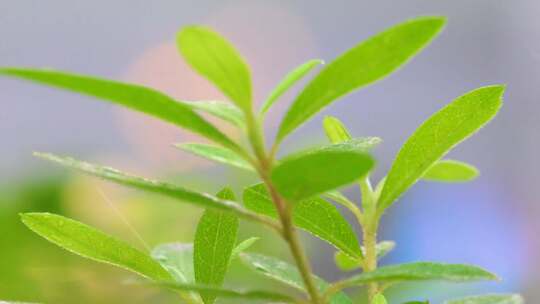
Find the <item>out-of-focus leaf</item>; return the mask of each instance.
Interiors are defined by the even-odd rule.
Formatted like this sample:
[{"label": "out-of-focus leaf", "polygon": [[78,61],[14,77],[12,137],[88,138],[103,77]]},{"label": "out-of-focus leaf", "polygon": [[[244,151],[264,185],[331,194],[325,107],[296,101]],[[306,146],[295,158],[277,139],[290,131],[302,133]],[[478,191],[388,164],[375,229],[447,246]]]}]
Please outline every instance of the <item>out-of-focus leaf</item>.
[{"label": "out-of-focus leaf", "polygon": [[278,293],[274,292],[259,290],[239,291],[211,286],[202,285],[196,284],[190,284],[176,283],[170,282],[172,283],[162,283],[158,285],[171,289],[182,291],[190,291],[209,294],[214,294],[220,297],[234,299],[255,300],[259,300],[278,301],[282,303],[297,303],[292,297]]},{"label": "out-of-focus leaf", "polygon": [[252,98],[251,79],[249,69],[235,48],[225,39],[217,33],[207,28],[198,26],[191,26],[183,28],[178,34],[177,39],[178,49],[188,64],[201,75],[218,87],[233,102],[245,112],[251,111],[252,105]]},{"label": "out-of-focus leaf", "polygon": [[[241,256],[241,260],[249,267],[255,271],[267,277],[285,284],[298,290],[305,292],[305,289],[301,275],[296,268],[296,267],[279,259],[259,254],[251,253],[243,253]],[[352,300],[344,293],[340,292],[333,295],[330,301],[331,304],[351,304]],[[318,289],[322,294],[329,286],[329,284],[320,278],[315,276],[314,278]]]},{"label": "out-of-focus leaf", "polygon": [[356,89],[374,82],[383,78],[401,66],[421,50],[438,34],[445,23],[445,19],[438,17],[423,17],[410,20],[390,28],[385,31],[370,38],[344,53],[329,64],[312,80],[298,96],[285,116],[280,126],[277,137],[278,142],[315,114],[332,102]]},{"label": "out-of-focus leaf", "polygon": [[349,132],[342,122],[338,118],[331,116],[326,116],[323,121],[323,126],[326,134],[331,143],[340,143],[346,141],[353,139],[352,138]]},{"label": "out-of-focus leaf", "polygon": [[137,85],[124,83],[80,75],[50,70],[29,69],[19,68],[0,68],[0,75],[10,76],[35,82],[87,95],[106,100],[111,102],[158,118],[181,127],[187,129],[234,150],[238,149],[238,145],[192,110],[189,105],[176,101],[170,97],[153,89]]},{"label": "out-of-focus leaf", "polygon": [[386,299],[382,294],[379,293],[375,295],[373,299],[373,304],[387,304],[387,300]]},{"label": "out-of-focus leaf", "polygon": [[123,268],[139,274],[150,279],[158,281],[170,280],[171,277],[168,272],[149,256],[126,243],[116,239],[92,227],[68,218],[58,215],[47,213],[23,213],[21,217],[23,223],[34,232],[51,242],[71,252],[92,260],[109,264]]},{"label": "out-of-focus leaf", "polygon": [[378,204],[378,209],[382,212],[419,179],[423,176],[426,171],[456,145],[476,132],[494,117],[502,105],[502,96],[504,92],[504,86],[495,85],[479,88],[459,97],[425,121],[406,142],[399,152],[386,179]]},{"label": "out-of-focus leaf", "polygon": [[340,270],[345,271],[350,271],[355,270],[360,268],[362,264],[362,260],[353,258],[341,251],[339,251],[334,254],[334,260],[336,265]]},{"label": "out-of-focus leaf", "polygon": [[287,199],[295,202],[351,183],[357,180],[366,174],[374,166],[374,160],[367,154],[363,148],[350,142],[330,145],[304,151],[287,157],[279,162],[274,168],[271,173],[271,177],[272,181],[279,193]]},{"label": "out-of-focus leaf", "polygon": [[217,162],[221,163],[245,170],[254,171],[254,169],[251,164],[234,152],[226,148],[206,144],[194,143],[181,143],[175,145],[175,147],[198,156]]},{"label": "out-of-focus leaf", "polygon": [[521,304],[525,303],[523,298],[517,294],[492,294],[488,295],[470,296],[465,298],[447,301],[446,300],[445,304]]},{"label": "out-of-focus leaf", "polygon": [[470,181],[478,177],[479,173],[478,169],[471,165],[464,162],[453,160],[441,160],[437,162],[426,171],[422,177],[422,179],[431,181],[444,182],[465,182]]},{"label": "out-of-focus leaf", "polygon": [[[194,265],[193,244],[189,243],[168,243],[156,246],[152,251],[152,258],[160,263],[172,276],[175,282],[191,285],[195,283]],[[258,238],[255,237],[244,240],[234,248],[231,256],[231,260],[237,258],[239,254],[251,246]],[[197,292],[184,292],[180,295],[194,303],[203,303]]]},{"label": "out-of-focus leaf", "polygon": [[260,239],[259,237],[251,237],[241,242],[234,248],[232,252],[231,259],[234,259],[238,257],[240,253],[244,252],[245,251],[251,247],[254,243]]},{"label": "out-of-focus leaf", "polygon": [[133,188],[151,192],[167,196],[184,202],[202,207],[231,212],[240,217],[250,220],[260,222],[275,228],[275,223],[273,223],[255,213],[251,212],[234,202],[221,199],[206,193],[201,193],[186,189],[169,183],[157,181],[123,173],[115,169],[110,168],[79,161],[69,157],[60,157],[55,155],[43,153],[35,153],[36,156],[85,173],[94,176]]},{"label": "out-of-focus leaf", "polygon": [[307,62],[297,67],[286,75],[282,81],[276,86],[264,103],[261,109],[261,113],[266,113],[279,97],[280,97],[291,87],[300,80],[306,75],[314,68],[319,65],[324,64],[324,61],[319,59],[315,59]]},{"label": "out-of-focus leaf", "polygon": [[373,282],[389,282],[412,281],[420,281],[433,280],[442,281],[465,282],[492,280],[498,280],[497,276],[479,267],[470,265],[458,264],[450,264],[426,262],[416,262],[412,263],[402,264],[380,267],[374,271],[359,274],[345,280],[343,286],[348,286],[368,283]]},{"label": "out-of-focus leaf", "polygon": [[[216,287],[222,286],[229,266],[232,252],[236,242],[239,222],[237,217],[233,214],[209,209],[204,212],[198,224],[195,236],[194,245],[194,261],[195,281],[197,284]],[[218,198],[231,201],[235,200],[234,192],[229,188],[225,188],[217,194]],[[205,304],[211,304],[215,302],[217,295],[211,292],[201,292],[201,298]]]},{"label": "out-of-focus leaf", "polygon": [[[175,282],[183,284],[194,284],[195,282],[194,276],[193,255],[193,244],[177,243],[168,243],[159,245],[153,249],[151,254],[152,258],[160,263],[162,267],[166,269],[171,275]],[[180,295],[190,303],[203,303],[197,292],[181,291]]]},{"label": "out-of-focus leaf", "polygon": [[[362,258],[362,253],[353,229],[340,213],[334,205],[320,198],[315,197],[297,202],[293,207],[292,214],[294,225],[305,230],[319,238],[328,242],[351,257]],[[243,201],[246,208],[254,212],[275,218],[278,218],[277,211],[272,201],[266,188],[263,184],[258,184],[245,189],[243,195]]]},{"label": "out-of-focus leaf", "polygon": [[192,109],[208,113],[223,120],[235,125],[241,128],[245,128],[245,122],[244,113],[236,106],[226,102],[220,101],[198,101],[194,102],[185,103],[192,108]]}]

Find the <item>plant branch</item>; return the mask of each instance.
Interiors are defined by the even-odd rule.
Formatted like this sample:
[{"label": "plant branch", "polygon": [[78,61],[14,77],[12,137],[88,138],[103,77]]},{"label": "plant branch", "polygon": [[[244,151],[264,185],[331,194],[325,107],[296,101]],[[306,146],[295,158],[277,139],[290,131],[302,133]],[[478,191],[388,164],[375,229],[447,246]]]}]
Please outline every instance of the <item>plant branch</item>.
[{"label": "plant branch", "polygon": [[253,113],[246,113],[246,118],[248,130],[248,138],[258,161],[257,170],[259,175],[265,184],[271,196],[273,202],[277,210],[281,224],[281,235],[288,244],[289,248],[301,275],[312,304],[322,304],[318,290],[314,281],[310,265],[299,240],[297,232],[292,221],[292,205],[287,203],[279,194],[273,185],[270,179],[270,175],[277,146],[274,145],[269,157],[266,154],[264,142],[264,137],[260,123]]},{"label": "plant branch", "polygon": [[313,304],[322,304],[319,293],[312,275],[312,271],[308,259],[303,250],[296,230],[292,222],[292,208],[290,204],[287,204],[275,189],[269,179],[265,178],[265,183],[277,208],[282,225],[282,236],[288,244],[298,269],[301,275],[308,293]]}]

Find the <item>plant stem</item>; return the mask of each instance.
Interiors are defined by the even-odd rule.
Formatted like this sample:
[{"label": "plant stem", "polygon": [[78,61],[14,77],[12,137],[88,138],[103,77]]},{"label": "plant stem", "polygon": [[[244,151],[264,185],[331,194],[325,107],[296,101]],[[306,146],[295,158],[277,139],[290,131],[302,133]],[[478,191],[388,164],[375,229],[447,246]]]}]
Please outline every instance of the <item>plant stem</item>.
[{"label": "plant stem", "polygon": [[275,189],[269,179],[264,178],[265,183],[271,195],[273,201],[276,206],[282,225],[282,236],[288,244],[298,269],[301,275],[307,291],[311,299],[311,303],[316,304],[322,304],[320,295],[312,275],[311,267],[300,243],[297,232],[292,221],[292,209],[290,204],[287,204]]},{"label": "plant stem", "polygon": [[[363,240],[365,251],[364,263],[363,268],[364,272],[368,272],[373,271],[377,269],[377,259],[376,252],[377,236],[377,232],[378,220],[376,219],[364,227]],[[368,288],[368,297],[369,303],[372,303],[374,297],[378,291],[378,283],[369,283]]]},{"label": "plant stem", "polygon": [[275,146],[267,157],[264,143],[264,137],[260,123],[252,113],[247,113],[246,116],[249,141],[252,147],[258,162],[257,170],[261,178],[265,184],[277,209],[281,225],[281,234],[288,245],[297,267],[301,275],[312,304],[322,304],[319,292],[314,281],[310,265],[302,247],[295,227],[292,221],[292,205],[287,203],[280,195],[274,187],[270,179],[270,174],[277,147]]},{"label": "plant stem", "polygon": [[[362,197],[362,203],[364,210],[365,217],[363,222],[361,222],[363,233],[363,243],[365,250],[364,262],[362,267],[364,272],[369,272],[377,269],[377,254],[376,250],[378,226],[380,217],[378,215],[376,210],[377,200],[376,194],[374,192],[368,176],[367,176],[360,180],[360,186]],[[379,287],[377,283],[368,283],[368,303],[372,303],[374,297],[379,291]]]}]

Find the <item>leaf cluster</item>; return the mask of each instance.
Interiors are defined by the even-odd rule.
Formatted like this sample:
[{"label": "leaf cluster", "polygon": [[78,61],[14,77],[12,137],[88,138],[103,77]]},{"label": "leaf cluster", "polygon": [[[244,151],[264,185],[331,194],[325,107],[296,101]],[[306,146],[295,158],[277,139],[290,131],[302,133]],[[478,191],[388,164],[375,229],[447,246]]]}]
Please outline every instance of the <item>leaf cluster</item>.
[{"label": "leaf cluster", "polygon": [[[286,137],[330,104],[356,90],[385,78],[408,62],[439,34],[446,21],[440,17],[422,17],[403,22],[371,37],[345,52],[320,69],[295,98],[283,118],[271,147],[267,149],[263,126],[266,113],[295,84],[324,63],[316,58],[300,65],[284,77],[256,112],[250,70],[239,52],[223,37],[206,27],[194,26],[183,28],[177,35],[178,51],[194,70],[221,90],[227,100],[191,102],[176,100],[151,88],[93,77],[51,70],[20,68],[0,68],[0,75],[22,79],[90,96],[152,116],[204,137],[211,143],[179,143],[177,148],[210,160],[251,172],[260,178],[260,183],[246,187],[239,202],[232,190],[226,187],[215,195],[199,192],[166,182],[136,176],[113,169],[47,153],[35,153],[38,157],[124,186],[165,196],[205,209],[199,221],[192,244],[163,244],[146,253],[83,223],[57,215],[45,213],[26,213],[21,215],[22,222],[33,231],[53,243],[83,257],[120,267],[140,275],[153,285],[175,291],[186,303],[211,304],[222,298],[293,303],[353,303],[343,289],[368,287],[369,303],[388,303],[383,294],[387,288],[405,281],[437,281],[468,282],[498,279],[495,275],[477,266],[434,262],[417,262],[379,267],[377,262],[396,246],[392,241],[377,242],[377,231],[380,218],[399,198],[419,180],[450,183],[471,181],[480,174],[475,167],[462,161],[443,159],[449,151],[488,123],[500,109],[505,86],[491,85],[472,90],[458,97],[427,119],[404,143],[385,178],[372,187],[370,175],[376,164],[370,151],[382,141],[376,137],[354,137],[341,121],[334,117],[324,117],[323,128],[329,140],[328,144],[299,151],[278,159],[276,155]],[[336,247],[335,264],[345,272],[358,272],[337,282],[328,282],[313,273],[296,234],[299,228]],[[282,236],[289,247],[294,263],[261,254],[246,251],[257,239],[237,240],[239,219],[260,223]],[[233,259],[238,259],[256,273],[300,291],[305,297],[295,297],[282,291],[229,289],[224,287],[228,270]],[[450,304],[470,303],[481,304],[523,303],[521,297],[514,295],[485,295],[446,302]],[[202,113],[212,115],[233,125],[244,134],[246,141],[236,141],[202,117]],[[361,203],[356,203],[341,193],[339,189],[356,183],[362,192]],[[363,232],[362,237],[355,234],[353,226],[340,212],[335,204],[341,204],[354,215]]]}]

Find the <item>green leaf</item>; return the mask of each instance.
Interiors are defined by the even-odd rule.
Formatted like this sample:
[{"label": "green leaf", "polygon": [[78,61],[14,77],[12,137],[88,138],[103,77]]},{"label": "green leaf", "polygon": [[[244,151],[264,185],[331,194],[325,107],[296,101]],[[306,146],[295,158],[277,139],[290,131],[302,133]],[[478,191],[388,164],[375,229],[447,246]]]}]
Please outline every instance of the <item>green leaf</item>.
[{"label": "green leaf", "polygon": [[250,73],[248,67],[235,48],[227,41],[217,33],[207,28],[198,26],[191,26],[183,28],[178,34],[177,39],[177,44],[180,52],[188,64],[201,75],[218,87],[226,96],[246,113],[251,111],[252,107],[252,94]]},{"label": "green leaf", "polygon": [[[249,267],[255,271],[267,277],[285,284],[301,291],[305,292],[305,289],[301,275],[294,266],[279,259],[254,253],[243,253],[241,256],[241,260]],[[331,304],[349,304],[353,301],[345,294],[341,292],[333,295],[330,301]],[[314,276],[315,282],[320,292],[323,293],[330,285],[319,277]]]},{"label": "green leaf", "polygon": [[[159,245],[153,249],[151,254],[152,258],[160,263],[162,267],[166,269],[173,278],[175,282],[183,284],[194,284],[195,280],[194,277],[193,254],[193,244],[173,243],[168,243]],[[184,291],[179,294],[189,303],[203,303],[198,294],[199,293]]]},{"label": "green leaf", "polygon": [[271,179],[280,194],[284,196],[285,198],[294,202],[306,198],[352,183],[368,173],[374,164],[374,160],[357,143],[345,142],[345,143],[330,145],[304,151],[288,157],[280,161],[274,168],[271,173]]},{"label": "green leaf", "polygon": [[334,260],[336,265],[340,270],[345,271],[352,271],[360,268],[362,264],[362,259],[357,259],[353,258],[341,251],[339,251],[334,254]]},{"label": "green leaf", "polygon": [[47,213],[25,213],[21,215],[22,222],[30,229],[42,237],[55,244],[71,252],[92,260],[109,264],[137,273],[147,278],[152,279],[157,281],[170,280],[171,278],[168,272],[149,256],[128,244],[112,237],[92,227],[68,218],[58,215]]},{"label": "green leaf", "polygon": [[[195,236],[194,247],[194,260],[195,280],[197,284],[216,287],[221,287],[224,281],[230,262],[232,252],[236,242],[239,222],[237,217],[233,214],[212,210],[206,210],[202,216],[198,224]],[[233,192],[230,188],[225,188],[217,194],[217,197],[225,200],[234,201],[235,197]],[[211,292],[201,292],[201,298],[205,304],[209,304],[214,303],[217,295]]]},{"label": "green leaf", "polygon": [[441,160],[437,162],[426,171],[422,177],[422,179],[431,181],[444,182],[465,182],[473,180],[479,175],[479,171],[475,167],[464,162],[453,160]]},{"label": "green leaf", "polygon": [[240,253],[244,252],[245,251],[251,247],[254,243],[260,239],[259,237],[251,237],[241,242],[234,248],[232,252],[231,259],[235,259],[235,258],[239,257]]},{"label": "green leaf", "polygon": [[330,103],[358,88],[365,86],[383,78],[404,64],[427,45],[440,31],[445,23],[445,19],[438,17],[423,17],[406,21],[368,39],[344,53],[329,64],[306,86],[293,103],[282,122],[278,132],[277,139],[278,143],[299,126]]},{"label": "green leaf", "polygon": [[181,201],[202,207],[231,212],[242,218],[263,223],[276,229],[276,224],[246,209],[234,202],[218,198],[206,193],[201,193],[190,190],[168,183],[144,178],[124,173],[112,168],[94,165],[89,163],[78,161],[69,157],[61,157],[50,154],[42,153],[35,153],[36,156],[85,173],[94,176],[123,185],[133,188],[167,196]]},{"label": "green leaf", "polygon": [[425,121],[406,142],[399,152],[386,179],[378,204],[381,212],[391,205],[395,200],[418,180],[435,163],[456,145],[476,132],[495,116],[502,104],[502,96],[504,92],[504,86],[497,86],[479,88],[459,97]]},{"label": "green leaf", "polygon": [[378,293],[374,296],[373,300],[373,304],[387,304],[387,300],[386,299],[382,294]]},{"label": "green leaf", "polygon": [[234,152],[226,148],[206,144],[194,143],[182,143],[178,144],[175,144],[175,147],[190,153],[210,160],[228,165],[245,170],[254,171],[253,166],[247,161]]},{"label": "green leaf", "polygon": [[413,262],[415,263],[401,264],[381,267],[374,271],[370,272],[362,273],[345,280],[342,286],[349,286],[374,282],[389,282],[412,281],[418,281],[435,280],[442,281],[465,282],[488,280],[498,280],[497,276],[483,269],[476,266],[461,264],[449,264],[426,262]]},{"label": "green leaf", "polygon": [[182,291],[191,291],[198,292],[202,294],[209,293],[214,294],[220,297],[227,298],[235,299],[254,300],[263,300],[276,301],[288,303],[295,303],[296,301],[289,296],[274,292],[258,290],[244,291],[237,291],[229,289],[195,284],[169,283],[162,283],[158,285],[165,287]]},{"label": "green leaf", "polygon": [[208,113],[230,123],[244,129],[245,127],[245,122],[244,113],[236,106],[226,102],[220,101],[198,101],[194,102],[185,103],[192,109]]},{"label": "green leaf", "polygon": [[[340,213],[334,205],[320,198],[315,197],[297,202],[293,207],[292,216],[294,225],[301,228],[319,238],[328,242],[351,257],[362,258],[362,253],[353,229]],[[278,218],[277,211],[272,201],[266,188],[263,184],[258,184],[245,189],[243,195],[243,201],[246,208],[254,212],[274,218]]]},{"label": "green leaf", "polygon": [[324,64],[324,61],[319,59],[315,59],[307,62],[297,67],[286,75],[282,81],[276,86],[264,103],[261,109],[261,114],[266,113],[275,102],[279,98],[291,87],[305,76],[314,68],[319,65]]},{"label": "green leaf", "polygon": [[445,304],[521,304],[525,303],[524,299],[520,295],[516,294],[489,294],[491,295],[470,296],[465,298],[454,300],[446,301]]},{"label": "green leaf", "polygon": [[331,116],[326,116],[323,121],[323,126],[326,134],[331,143],[340,143],[346,141],[353,139],[352,138],[349,132],[342,122],[338,118]]},{"label": "green leaf", "polygon": [[[352,271],[360,268],[362,264],[362,259],[354,258],[348,255],[341,251],[335,252],[334,258],[335,262],[339,269],[343,271]],[[376,245],[376,256],[378,260],[385,256],[389,252],[395,247],[395,242],[391,241],[382,241]],[[365,255],[365,249],[363,246],[362,249],[363,255]]]},{"label": "green leaf", "polygon": [[1,68],[0,75],[15,77],[83,94],[110,101],[111,102],[158,118],[194,132],[216,142],[236,151],[239,149],[238,145],[192,110],[189,105],[176,101],[162,93],[150,88],[136,85],[107,80],[86,76],[66,73],[58,71],[16,68]]}]

